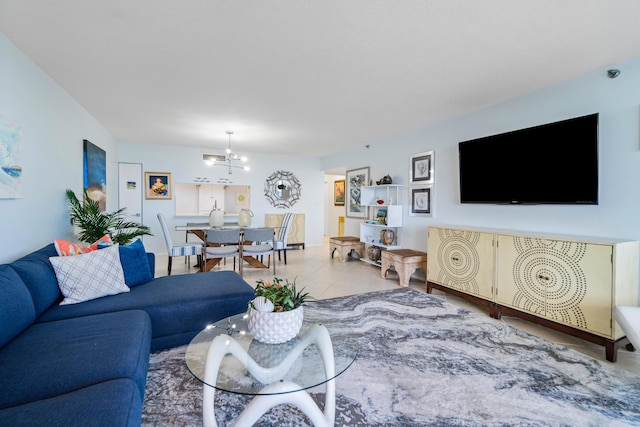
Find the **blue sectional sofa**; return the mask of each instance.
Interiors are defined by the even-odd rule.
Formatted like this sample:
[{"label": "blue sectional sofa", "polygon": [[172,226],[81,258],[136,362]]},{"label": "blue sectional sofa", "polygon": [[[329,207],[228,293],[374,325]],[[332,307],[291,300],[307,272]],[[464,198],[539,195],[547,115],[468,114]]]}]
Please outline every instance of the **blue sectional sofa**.
[{"label": "blue sectional sofa", "polygon": [[[73,426],[77,425],[140,426],[146,378],[150,352],[186,344],[207,324],[246,310],[248,301],[253,298],[253,288],[235,272],[223,271],[162,277],[131,287],[129,292],[106,296],[70,305],[59,305],[63,298],[49,257],[58,256],[53,243],[9,264],[0,265],[0,426]],[[150,271],[154,272],[155,260],[153,254],[147,254]]]}]

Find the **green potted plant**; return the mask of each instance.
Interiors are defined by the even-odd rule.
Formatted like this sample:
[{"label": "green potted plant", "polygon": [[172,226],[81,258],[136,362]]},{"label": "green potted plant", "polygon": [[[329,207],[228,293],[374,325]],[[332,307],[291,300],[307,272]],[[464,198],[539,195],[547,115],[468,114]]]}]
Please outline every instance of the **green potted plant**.
[{"label": "green potted plant", "polygon": [[145,235],[152,235],[150,228],[141,224],[134,222],[126,221],[125,216],[125,208],[109,213],[101,210],[98,202],[91,199],[85,190],[83,203],[80,201],[72,190],[67,189],[66,193],[70,209],[70,222],[79,229],[78,238],[84,242],[91,243],[96,241],[105,235],[110,235],[113,242],[123,245],[127,245],[136,238]]},{"label": "green potted plant", "polygon": [[271,281],[260,280],[256,281],[257,285],[254,291],[255,297],[263,297],[267,300],[271,301],[274,307],[272,311],[278,312],[289,311],[304,305],[307,301],[312,299],[307,292],[303,292],[304,288],[298,291],[296,287],[296,281],[291,282],[287,279],[280,279],[276,277]]},{"label": "green potted plant", "polygon": [[271,344],[286,342],[295,337],[301,329],[303,318],[303,307],[306,302],[312,299],[308,292],[304,292],[304,288],[300,290],[297,289],[295,279],[292,283],[287,279],[280,279],[276,277],[272,281],[258,280],[254,293],[256,298],[249,302],[248,317],[248,326],[255,339],[261,342]]}]

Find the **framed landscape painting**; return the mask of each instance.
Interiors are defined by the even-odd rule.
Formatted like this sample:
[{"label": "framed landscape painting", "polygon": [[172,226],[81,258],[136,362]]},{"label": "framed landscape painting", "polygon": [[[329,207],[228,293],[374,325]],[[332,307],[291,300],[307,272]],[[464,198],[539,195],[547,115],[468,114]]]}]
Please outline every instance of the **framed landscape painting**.
[{"label": "framed landscape painting", "polygon": [[432,184],[434,176],[434,151],[428,151],[426,152],[418,153],[410,156],[410,173],[409,180],[410,184]]},{"label": "framed landscape painting", "polygon": [[346,216],[353,218],[366,218],[367,212],[367,207],[362,205],[361,194],[361,188],[369,183],[369,167],[364,167],[358,169],[348,170],[346,176]]},{"label": "framed landscape painting", "polygon": [[345,204],[345,180],[336,180],[334,183],[334,205],[337,206],[344,206]]},{"label": "framed landscape painting", "polygon": [[432,185],[426,186],[416,186],[410,188],[410,209],[409,216],[432,216]]},{"label": "framed landscape painting", "polygon": [[171,187],[171,173],[167,172],[145,172],[145,181],[146,189],[145,191],[146,199],[161,200],[169,200],[172,198]]}]

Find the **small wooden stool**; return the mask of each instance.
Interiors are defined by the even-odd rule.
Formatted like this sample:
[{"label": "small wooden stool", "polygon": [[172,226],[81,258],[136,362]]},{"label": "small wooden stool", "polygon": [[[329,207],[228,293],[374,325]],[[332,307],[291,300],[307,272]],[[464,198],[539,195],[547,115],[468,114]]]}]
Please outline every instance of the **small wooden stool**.
[{"label": "small wooden stool", "polygon": [[381,260],[381,276],[384,280],[389,269],[393,267],[397,273],[399,277],[400,286],[407,287],[411,276],[417,270],[422,270],[427,275],[427,253],[409,249],[399,249],[397,250],[390,250],[382,251]]},{"label": "small wooden stool", "polygon": [[340,262],[345,262],[349,254],[353,249],[361,258],[364,254],[364,244],[359,238],[352,236],[343,236],[339,237],[331,237],[329,243],[330,241],[330,255],[332,259],[336,250],[338,251],[339,259]]}]

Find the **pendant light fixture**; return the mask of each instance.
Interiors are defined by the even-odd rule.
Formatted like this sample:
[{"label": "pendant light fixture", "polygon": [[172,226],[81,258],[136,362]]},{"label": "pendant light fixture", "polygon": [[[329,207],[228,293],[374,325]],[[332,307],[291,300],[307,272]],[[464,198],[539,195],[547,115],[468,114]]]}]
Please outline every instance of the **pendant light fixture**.
[{"label": "pendant light fixture", "polygon": [[228,147],[226,150],[226,155],[215,155],[203,154],[203,159],[207,164],[220,166],[224,166],[228,168],[228,174],[232,174],[232,169],[237,168],[242,169],[246,171],[250,170],[248,165],[241,166],[243,165],[234,164],[234,162],[247,162],[247,157],[238,155],[231,150],[231,135],[235,132],[231,131],[225,131],[228,135]]}]

